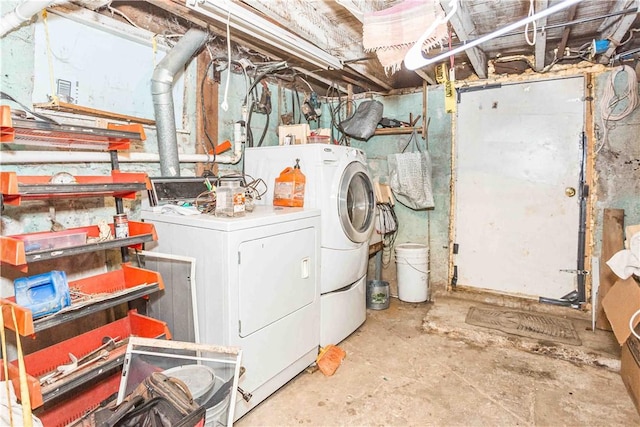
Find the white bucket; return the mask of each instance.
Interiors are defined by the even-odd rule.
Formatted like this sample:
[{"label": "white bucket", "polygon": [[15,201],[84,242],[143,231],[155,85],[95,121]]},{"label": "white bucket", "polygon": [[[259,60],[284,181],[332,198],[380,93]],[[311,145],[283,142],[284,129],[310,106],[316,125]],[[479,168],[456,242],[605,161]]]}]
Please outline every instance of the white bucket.
[{"label": "white bucket", "polygon": [[395,251],[397,273],[398,295],[399,299],[406,302],[423,302],[428,300],[428,277],[429,276],[428,265],[429,247],[423,244],[411,243],[404,243],[396,246]]}]

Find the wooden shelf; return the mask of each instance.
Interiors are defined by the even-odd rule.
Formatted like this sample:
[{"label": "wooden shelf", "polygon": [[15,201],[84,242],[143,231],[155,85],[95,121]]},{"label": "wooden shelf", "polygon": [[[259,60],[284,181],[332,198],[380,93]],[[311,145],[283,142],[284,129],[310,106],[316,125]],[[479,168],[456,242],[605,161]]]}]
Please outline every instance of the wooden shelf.
[{"label": "wooden shelf", "polygon": [[[134,311],[130,311],[127,316],[114,322],[25,356],[24,360],[27,373],[27,380],[32,408],[37,408],[87,383],[95,382],[111,370],[122,366],[126,347],[124,345],[111,351],[107,359],[93,364],[78,372],[61,379],[49,385],[41,385],[39,378],[53,371],[59,366],[70,362],[69,353],[79,358],[89,353],[100,346],[104,337],[117,338],[124,341],[131,336],[138,336],[148,338],[162,338],[171,339],[171,335],[165,322],[143,316]],[[9,377],[18,396],[20,395],[20,384],[17,360],[9,363]],[[118,391],[116,386],[111,393]]]},{"label": "wooden shelf", "polygon": [[141,124],[131,124],[125,125],[109,124],[107,128],[100,128],[72,125],[57,124],[40,120],[35,120],[16,118],[11,117],[11,109],[7,106],[1,106],[0,111],[0,142],[14,142],[19,144],[80,149],[115,150],[128,149],[131,141],[143,141],[145,137],[144,130]]},{"label": "wooden shelf", "polygon": [[131,199],[135,199],[137,192],[146,190],[150,188],[148,177],[145,173],[125,173],[117,171],[112,171],[111,176],[74,176],[75,183],[59,184],[51,183],[52,176],[19,176],[14,172],[0,172],[0,191],[3,197],[3,203],[9,205],[18,205],[25,200],[41,200],[55,198],[66,198],[101,197],[110,196]]},{"label": "wooden shelf", "polygon": [[424,128],[420,127],[398,127],[396,128],[379,128],[375,130],[374,135],[390,135],[409,134],[413,133],[414,131],[421,135]]},{"label": "wooden shelf", "polygon": [[155,120],[147,119],[139,117],[120,114],[108,111],[96,109],[75,104],[67,103],[58,100],[46,103],[34,104],[34,107],[44,109],[56,111],[61,111],[76,114],[80,114],[109,119],[155,126]]},{"label": "wooden shelf", "polygon": [[[25,241],[29,242],[41,240],[55,242],[57,238],[64,240],[65,237],[86,233],[86,238],[97,238],[101,235],[98,225],[68,229],[58,232],[45,232],[33,233],[11,236],[0,236],[0,263],[16,266],[20,266],[22,271],[27,271],[28,263],[92,252],[99,250],[110,249],[132,246],[140,248],[142,243],[158,240],[153,224],[129,221],[129,237],[64,247],[57,247],[27,251]],[[115,235],[114,225],[110,223],[111,235]]]},{"label": "wooden shelf", "polygon": [[159,273],[135,267],[128,264],[122,264],[121,269],[69,282],[68,286],[72,293],[80,293],[87,296],[84,300],[77,300],[67,307],[56,313],[34,320],[30,310],[15,303],[15,297],[0,299],[0,303],[5,326],[9,329],[16,330],[12,320],[11,307],[13,307],[16,317],[18,333],[23,336],[28,336],[58,325],[75,320],[90,314],[148,295],[164,288],[164,283]]}]

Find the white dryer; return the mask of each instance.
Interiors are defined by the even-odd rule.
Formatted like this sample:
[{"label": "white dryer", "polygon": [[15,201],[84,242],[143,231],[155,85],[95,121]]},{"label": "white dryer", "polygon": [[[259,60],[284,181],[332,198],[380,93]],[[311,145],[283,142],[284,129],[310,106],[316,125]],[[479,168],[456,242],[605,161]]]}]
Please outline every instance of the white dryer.
[{"label": "white dryer", "polygon": [[254,178],[262,178],[270,189],[259,203],[271,205],[273,201],[273,187],[275,179],[282,170],[295,164],[297,159],[306,178],[304,207],[321,209],[321,318],[320,345],[338,343],[355,330],[366,320],[366,274],[368,262],[368,242],[374,226],[375,204],[373,185],[367,169],[366,156],[363,151],[352,147],[320,144],[300,145],[250,148],[245,149],[245,173]]}]

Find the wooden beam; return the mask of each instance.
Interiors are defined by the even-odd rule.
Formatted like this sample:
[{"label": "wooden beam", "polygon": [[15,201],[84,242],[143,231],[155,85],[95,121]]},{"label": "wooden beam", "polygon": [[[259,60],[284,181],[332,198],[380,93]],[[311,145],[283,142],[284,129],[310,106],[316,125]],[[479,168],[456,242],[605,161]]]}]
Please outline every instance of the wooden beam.
[{"label": "wooden beam", "polygon": [[[542,71],[545,67],[547,44],[547,34],[545,28],[547,22],[547,18],[546,16],[536,21],[536,27],[542,30],[536,34],[535,51],[535,71]],[[536,0],[535,5],[535,10],[540,11],[548,8],[548,0]]]},{"label": "wooden beam", "polygon": [[[475,26],[467,10],[465,2],[460,2],[457,13],[452,16],[450,22],[459,40],[463,42],[470,39],[472,35],[477,33]],[[486,54],[480,49],[475,47],[465,50],[466,54],[470,61],[477,75],[481,79],[486,79],[488,75]],[[440,0],[440,4],[447,15],[451,9],[449,0]]]},{"label": "wooden beam", "polygon": [[[208,77],[207,69],[209,62],[209,56],[207,52],[202,52],[197,59],[196,120],[196,145],[195,150],[197,154],[205,154],[214,149],[211,146],[208,138],[210,138],[214,146],[218,146],[218,92],[219,84]],[[209,164],[197,163],[195,172],[197,176],[202,176],[205,170],[209,170],[213,173],[217,175],[216,166]],[[205,127],[205,117],[206,119],[206,130]]]},{"label": "wooden beam", "polygon": [[344,65],[359,74],[370,81],[387,90],[391,90],[394,88],[387,83],[376,76],[366,71],[364,66],[357,64],[353,63],[349,63]]},{"label": "wooden beam", "polygon": [[[558,43],[558,48],[557,57],[560,58],[564,56],[564,51],[566,47],[571,30],[571,26],[565,26],[563,32],[561,40],[559,44]],[[568,9],[567,17],[567,21],[572,21],[575,17],[576,12],[577,8],[577,4],[575,4]]]},{"label": "wooden beam", "polygon": [[417,75],[421,77],[424,81],[431,85],[436,85],[437,83],[434,78],[433,78],[426,73],[427,72],[420,69],[419,69],[415,71]]},{"label": "wooden beam", "polygon": [[[213,21],[206,20],[189,9],[184,5],[184,1],[174,0],[147,0],[147,2],[175,15],[212,33],[226,39],[226,31],[223,24],[212,25]],[[270,51],[260,48],[258,45],[235,34],[233,36],[239,39],[231,42],[241,45],[258,53],[269,57],[275,60],[282,60],[282,57],[277,55]]]},{"label": "wooden beam", "polygon": [[349,11],[359,22],[363,23],[364,19],[364,12],[359,9],[358,6],[353,3],[353,0],[336,0],[336,4],[337,3]]},{"label": "wooden beam", "polygon": [[600,64],[608,64],[612,55],[614,54],[621,41],[632,25],[636,18],[637,13],[635,14],[630,14],[622,16],[617,23],[612,26],[612,30],[608,30],[602,33],[601,34],[601,39],[606,39],[610,41],[610,45],[606,52],[602,55],[599,61]]},{"label": "wooden beam", "polygon": [[[594,112],[596,111],[595,92],[595,77],[594,73],[586,73],[584,86],[585,106],[585,122],[586,147],[585,181],[589,189],[587,197],[585,225],[586,226],[584,262],[585,260],[585,270],[589,271],[593,273],[595,268],[592,261],[594,252],[595,241],[594,228],[597,197],[595,162],[596,141],[595,130],[595,121]],[[588,302],[593,300],[588,297],[593,295],[594,274],[589,274],[585,276],[585,290]],[[596,307],[591,307],[591,311],[595,313]]]},{"label": "wooden beam", "polygon": [[[613,14],[621,11],[631,6],[632,0],[625,1],[614,1],[609,11],[609,14]],[[605,19],[598,28],[596,32],[601,33],[608,29],[619,19],[621,15],[617,15],[615,16],[611,16]]]}]

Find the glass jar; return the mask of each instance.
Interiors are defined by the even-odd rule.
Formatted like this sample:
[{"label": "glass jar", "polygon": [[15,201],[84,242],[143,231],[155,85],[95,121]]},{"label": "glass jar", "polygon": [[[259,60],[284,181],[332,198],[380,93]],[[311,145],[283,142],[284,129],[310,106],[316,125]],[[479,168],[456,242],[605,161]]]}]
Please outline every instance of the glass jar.
[{"label": "glass jar", "polygon": [[239,181],[235,180],[221,180],[216,190],[216,207],[215,212],[216,216],[239,217],[244,216],[245,212],[245,189],[241,186]]}]

